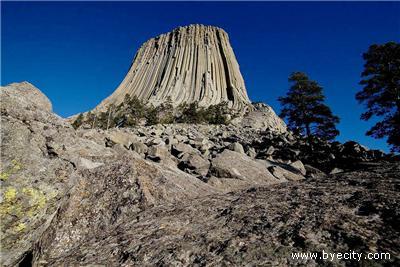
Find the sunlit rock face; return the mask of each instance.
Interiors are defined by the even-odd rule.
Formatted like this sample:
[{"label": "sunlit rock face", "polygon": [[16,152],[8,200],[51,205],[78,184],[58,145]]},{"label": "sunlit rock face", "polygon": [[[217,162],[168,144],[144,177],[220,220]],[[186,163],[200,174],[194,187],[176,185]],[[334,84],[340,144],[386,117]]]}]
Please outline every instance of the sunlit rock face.
[{"label": "sunlit rock face", "polygon": [[[201,266],[264,266],[266,262],[279,266],[299,266],[298,261],[286,256],[300,247],[306,251],[347,251],[362,248],[366,251],[384,251],[394,256],[383,261],[382,266],[399,266],[398,215],[400,211],[400,186],[398,157],[367,149],[356,142],[332,143],[317,138],[311,139],[294,135],[290,131],[279,132],[278,121],[271,119],[275,116],[270,106],[258,103],[237,125],[179,124],[161,124],[128,128],[95,129],[73,128],[70,123],[53,113],[49,99],[37,88],[26,82],[0,87],[0,266]],[[310,261],[307,266],[318,266],[319,262]]]},{"label": "sunlit rock face", "polygon": [[189,103],[198,101],[200,106],[208,106],[227,101],[230,108],[241,110],[246,109],[250,103],[236,57],[230,44],[228,34],[223,30],[216,27],[200,25],[192,25],[184,27],[180,27],[170,32],[151,39],[144,43],[138,51],[126,76],[114,93],[104,100],[96,109],[103,109],[112,104],[118,104],[122,102],[126,94],[137,96],[140,100],[151,103],[157,106],[170,97],[174,107],[184,102]]}]

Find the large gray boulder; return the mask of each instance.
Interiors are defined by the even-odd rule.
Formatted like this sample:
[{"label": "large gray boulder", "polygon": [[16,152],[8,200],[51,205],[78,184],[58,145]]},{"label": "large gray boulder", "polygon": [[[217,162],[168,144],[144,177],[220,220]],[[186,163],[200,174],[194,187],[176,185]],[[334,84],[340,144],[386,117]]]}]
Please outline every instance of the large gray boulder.
[{"label": "large gray boulder", "polygon": [[203,157],[196,153],[191,153],[193,154],[184,154],[180,160],[178,167],[188,172],[188,173],[192,173],[196,175],[205,176],[206,176],[209,170],[210,164],[208,160],[203,158]]},{"label": "large gray boulder", "polygon": [[[48,112],[52,112],[52,105],[49,99],[37,88],[29,82],[24,81],[20,83],[13,83],[8,85],[1,88],[2,97],[14,98],[14,101],[18,99],[19,104],[21,105],[17,107],[20,109],[24,107],[26,108],[31,107],[29,108],[34,108]],[[8,105],[12,102],[6,101],[2,104],[6,105],[5,109],[9,107]]]},{"label": "large gray boulder", "polygon": [[306,171],[301,161],[297,161],[293,163],[287,164],[276,162],[270,160],[266,160],[265,163],[269,172],[275,177],[280,180],[289,181],[296,181],[303,180],[305,175]]},{"label": "large gray boulder", "polygon": [[71,186],[71,175],[75,169],[74,164],[66,159],[58,157],[49,143],[55,140],[61,144],[67,134],[73,136],[74,130],[59,117],[51,113],[51,105],[47,98],[37,88],[26,82],[19,84],[13,84],[0,88],[1,114],[1,169],[0,208],[1,250],[0,265],[5,266],[15,265],[32,246],[46,229],[48,225],[56,213],[60,201]]},{"label": "large gray boulder", "polygon": [[245,153],[243,146],[240,143],[236,142],[231,144],[230,143],[229,148],[231,150],[242,154],[246,154]]},{"label": "large gray boulder", "polygon": [[180,158],[185,154],[189,155],[190,154],[194,154],[199,153],[196,149],[189,145],[184,143],[179,143],[177,144],[172,146],[172,147],[171,151],[173,155],[179,158]]},{"label": "large gray boulder", "polygon": [[118,130],[111,129],[113,130],[109,130],[106,135],[106,140],[108,143],[109,141],[111,146],[114,144],[120,144],[124,146],[125,148],[129,149],[134,142],[135,144],[138,140],[138,138],[137,136],[132,134],[132,133],[125,132],[121,130],[117,129]]},{"label": "large gray boulder", "polygon": [[[368,260],[363,257],[359,260],[323,261],[328,266],[400,266],[400,239],[398,233],[398,217],[400,209],[399,194],[399,178],[394,174],[400,171],[399,165],[397,168],[387,167],[375,167],[372,171],[352,172],[323,179],[314,179],[306,182],[290,183],[283,183],[265,187],[250,187],[227,194],[218,194],[177,202],[173,205],[161,205],[146,209],[127,223],[120,223],[84,240],[79,240],[75,246],[63,250],[66,239],[55,238],[66,232],[74,233],[58,227],[57,223],[78,223],[79,230],[74,225],[70,230],[88,231],[82,227],[91,220],[83,212],[83,219],[67,216],[76,206],[61,212],[59,217],[52,224],[55,233],[59,232],[59,235],[45,235],[41,244],[35,252],[39,260],[50,266],[314,266],[321,266],[321,259],[311,259],[304,261],[292,258],[291,254],[307,251],[376,252],[390,253],[390,258],[378,260]],[[122,205],[121,211],[114,213],[121,218],[128,215],[120,196],[116,196],[117,204],[109,203],[110,210],[116,210],[116,205]],[[106,212],[103,221],[112,220],[104,207]],[[91,211],[83,201],[82,211]],[[127,191],[128,184],[122,187],[122,191]]]},{"label": "large gray boulder", "polygon": [[289,166],[292,167],[302,175],[306,175],[306,171],[307,172],[305,167],[303,163],[299,160],[296,161],[291,163],[290,162]]},{"label": "large gray boulder", "polygon": [[[222,153],[218,154],[211,162],[210,174],[216,177],[224,179],[225,183],[230,183],[229,178],[233,184],[239,182],[233,180],[240,180],[238,185],[250,185],[248,184],[259,185],[272,184],[281,182],[268,171],[265,163],[258,161],[254,160],[246,155],[241,153],[225,149]],[[217,184],[218,187],[222,186]]]},{"label": "large gray boulder", "polygon": [[[79,245],[82,240],[97,235],[111,225],[131,221],[132,216],[145,207],[165,203],[172,203],[176,201],[218,192],[209,185],[173,166],[156,164],[142,159],[133,151],[126,149],[132,141],[130,133],[119,133],[114,130],[107,133],[90,130],[85,135],[84,130],[75,131],[67,121],[52,113],[46,97],[30,84],[24,83],[1,88],[1,153],[0,194],[1,266],[14,266],[24,259],[43,236],[52,236],[61,243],[53,249],[67,252]],[[118,144],[107,148],[104,141],[107,136],[112,138]],[[165,153],[155,152],[155,156],[170,155],[166,149]],[[124,144],[123,150],[118,148]],[[37,98],[38,103],[33,101]]]},{"label": "large gray boulder", "polygon": [[162,145],[158,145],[156,146],[152,146],[148,149],[147,154],[147,158],[148,158],[154,161],[159,162],[164,161],[170,158],[171,156],[166,146]]},{"label": "large gray boulder", "polygon": [[71,127],[69,123],[65,122],[62,118],[51,112],[52,106],[48,98],[34,86],[26,81],[21,83],[15,83],[2,87],[0,91],[1,107],[0,106],[2,117],[12,117],[19,120],[28,122],[35,121],[35,125],[39,123],[48,123],[49,121],[61,127]]},{"label": "large gray boulder", "polygon": [[280,134],[286,133],[287,129],[286,125],[282,119],[277,116],[273,109],[269,106],[265,104],[261,103],[253,104],[254,109],[246,114],[236,125],[242,127],[246,127],[256,129],[266,130],[267,129],[273,132]]},{"label": "large gray boulder", "polygon": [[51,265],[54,258],[65,253],[72,253],[84,245],[89,240],[95,240],[104,237],[118,225],[127,225],[138,218],[141,212],[149,208],[162,204],[179,202],[193,197],[197,197],[217,192],[213,188],[188,174],[147,162],[137,158],[129,152],[98,168],[91,170],[85,170],[80,172],[79,178],[75,181],[76,185],[71,189],[69,198],[62,202],[55,218],[51,223],[41,238],[40,243],[44,249],[40,253],[46,256],[39,263],[45,265]]}]

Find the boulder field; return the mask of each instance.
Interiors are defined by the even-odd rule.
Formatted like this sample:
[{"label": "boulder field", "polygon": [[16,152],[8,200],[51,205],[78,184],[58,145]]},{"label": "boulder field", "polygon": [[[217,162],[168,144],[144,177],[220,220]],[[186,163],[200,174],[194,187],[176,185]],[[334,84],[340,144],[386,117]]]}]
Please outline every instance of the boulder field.
[{"label": "boulder field", "polygon": [[[324,264],[335,266],[394,266],[400,264],[399,214],[400,210],[400,163],[395,156],[369,149],[354,142],[341,143],[324,141],[319,139],[306,140],[289,132],[280,121],[271,115],[272,110],[266,105],[257,104],[242,118],[229,125],[181,124],[158,125],[119,129],[74,129],[69,122],[53,113],[51,104],[47,97],[31,84],[25,82],[1,87],[1,165],[0,182],[1,266],[186,266],[317,266]],[[382,260],[341,261],[325,262],[321,258],[305,260],[293,259],[291,255],[297,252],[349,252],[390,252],[390,259]]]}]

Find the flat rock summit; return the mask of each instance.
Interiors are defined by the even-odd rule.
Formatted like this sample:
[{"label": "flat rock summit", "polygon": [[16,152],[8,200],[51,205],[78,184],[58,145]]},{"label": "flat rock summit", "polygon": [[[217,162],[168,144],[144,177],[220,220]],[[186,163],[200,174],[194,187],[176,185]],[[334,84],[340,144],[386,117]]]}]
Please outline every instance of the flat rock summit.
[{"label": "flat rock summit", "polygon": [[214,105],[226,101],[231,108],[238,109],[245,109],[250,103],[244,81],[239,69],[239,65],[230,44],[228,34],[220,28],[211,26],[197,25],[192,25],[184,27],[180,27],[170,32],[151,39],[144,43],[137,52],[126,76],[113,94],[108,97],[97,108],[102,109],[111,104],[119,104],[123,101],[126,94],[137,97],[141,101],[159,105],[169,97],[175,106],[184,102],[189,103],[198,101],[200,106]]}]

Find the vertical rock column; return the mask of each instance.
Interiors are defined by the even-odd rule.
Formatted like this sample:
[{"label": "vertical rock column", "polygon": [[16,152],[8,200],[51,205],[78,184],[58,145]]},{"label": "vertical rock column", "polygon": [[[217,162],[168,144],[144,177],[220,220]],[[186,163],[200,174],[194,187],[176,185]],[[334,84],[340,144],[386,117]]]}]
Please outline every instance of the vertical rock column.
[{"label": "vertical rock column", "polygon": [[103,101],[97,108],[102,110],[111,104],[118,104],[122,102],[126,94],[137,96],[142,101],[158,105],[170,97],[175,107],[183,102],[190,103],[196,101],[202,106],[212,105],[227,101],[230,107],[240,110],[245,109],[250,103],[239,67],[227,34],[224,30],[216,27],[199,25],[191,25],[184,27],[180,27],[167,34],[163,34],[144,43],[138,51],[126,76],[115,92]]}]

